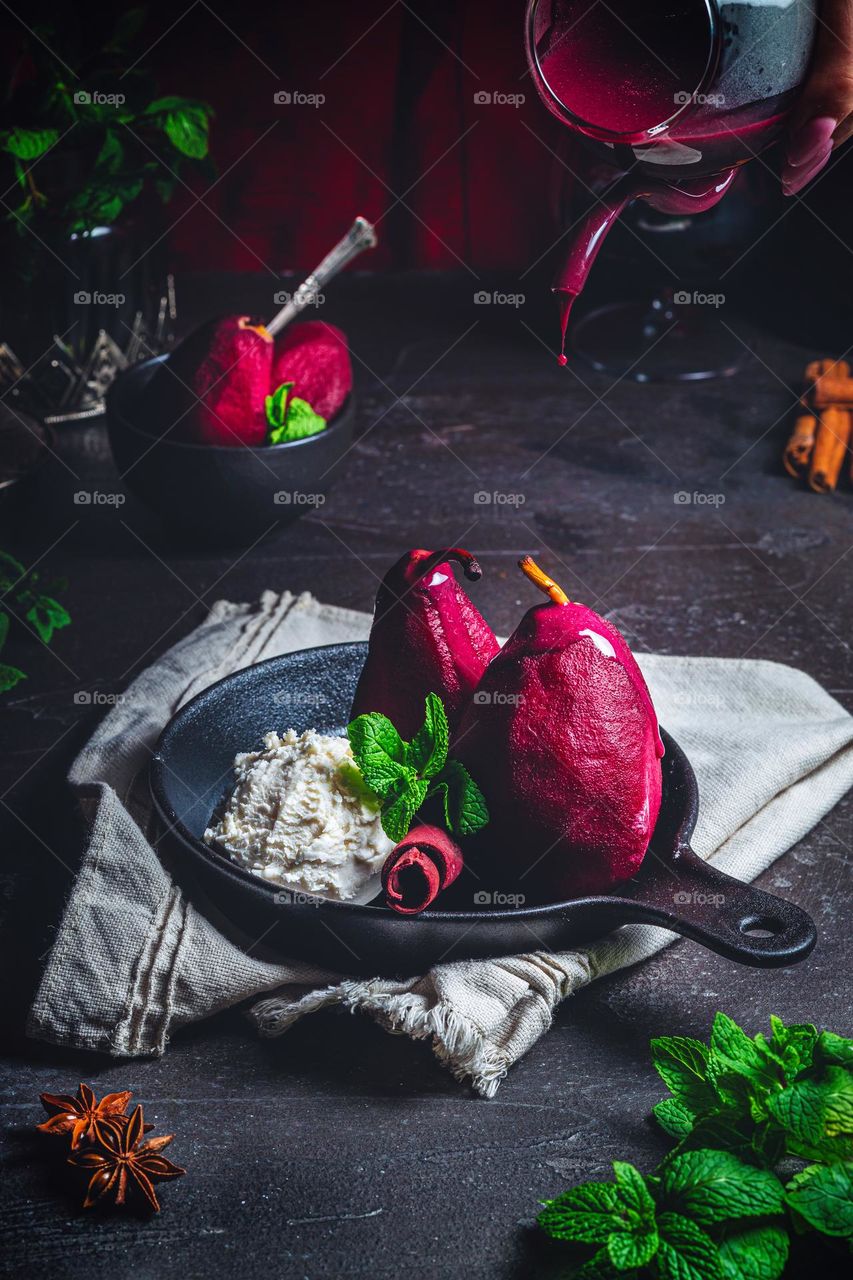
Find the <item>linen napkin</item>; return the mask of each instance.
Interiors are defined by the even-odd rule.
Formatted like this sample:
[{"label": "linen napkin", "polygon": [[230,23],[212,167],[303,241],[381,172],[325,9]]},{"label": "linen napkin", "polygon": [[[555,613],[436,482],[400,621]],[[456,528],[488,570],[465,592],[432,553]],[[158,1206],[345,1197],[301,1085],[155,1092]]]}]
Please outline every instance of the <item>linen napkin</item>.
[{"label": "linen napkin", "polygon": [[[30,1036],[119,1056],[161,1055],[175,1029],[255,997],[248,1015],[263,1036],[278,1036],[304,1015],[332,1004],[367,1013],[388,1031],[431,1040],[436,1056],[461,1080],[469,1079],[479,1094],[492,1097],[508,1070],[549,1027],[556,1005],[587,982],[648,957],[674,940],[674,934],[652,926],[626,926],[592,944],[557,955],[543,950],[506,958],[448,963],[398,981],[381,975],[366,981],[327,971],[308,963],[265,958],[258,947],[241,947],[179,889],[157,848],[145,773],[152,748],[167,719],[188,699],[230,671],[295,649],[368,637],[370,616],[320,603],[309,595],[266,592],[256,606],[218,602],[200,626],[139,676],[113,708],[72,766],[69,778],[87,817],[89,841],[27,1022]],[[811,829],[853,784],[853,718],[807,675],[773,662],[637,655],[662,722],[683,746],[698,776],[702,809],[693,844],[699,854],[729,873],[750,881]]]}]

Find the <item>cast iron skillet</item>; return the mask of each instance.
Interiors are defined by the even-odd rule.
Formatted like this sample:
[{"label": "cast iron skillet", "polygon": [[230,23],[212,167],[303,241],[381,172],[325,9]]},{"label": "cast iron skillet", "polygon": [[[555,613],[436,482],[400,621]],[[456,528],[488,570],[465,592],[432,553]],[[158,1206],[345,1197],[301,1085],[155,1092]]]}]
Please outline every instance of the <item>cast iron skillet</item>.
[{"label": "cast iron skillet", "polygon": [[402,917],[383,906],[307,900],[254,877],[205,844],[201,837],[212,813],[231,787],[234,754],[260,746],[264,733],[287,727],[342,733],[366,651],[365,643],[324,646],[285,655],[242,670],[212,685],[181,709],[163,731],[151,763],[150,780],[155,807],[164,827],[163,839],[212,901],[236,924],[280,952],[347,972],[412,974],[441,961],[545,950],[565,950],[630,922],[661,924],[735,961],[761,967],[784,966],[806,958],[817,940],[813,920],[797,906],[737,880],[704,863],[689,846],[698,811],[698,787],[689,762],[675,741],[664,732],[663,801],[652,844],[637,878],[611,894],[537,906],[475,907],[484,885],[467,872],[442,900],[442,910],[427,910],[417,917]]}]

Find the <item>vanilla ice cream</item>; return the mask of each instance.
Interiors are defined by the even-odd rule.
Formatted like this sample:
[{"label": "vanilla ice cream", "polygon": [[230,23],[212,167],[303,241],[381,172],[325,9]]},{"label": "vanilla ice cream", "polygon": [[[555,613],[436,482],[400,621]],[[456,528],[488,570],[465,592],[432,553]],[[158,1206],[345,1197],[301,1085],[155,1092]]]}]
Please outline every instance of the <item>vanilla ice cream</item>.
[{"label": "vanilla ice cream", "polygon": [[323,735],[310,729],[299,736],[292,728],[281,736],[274,732],[265,735],[263,751],[240,753],[235,760],[236,785],[220,818],[204,832],[204,840],[230,856],[236,863],[257,876],[296,891],[342,900],[354,899],[377,874],[394,846],[381,827],[378,804],[360,779],[347,738]]}]

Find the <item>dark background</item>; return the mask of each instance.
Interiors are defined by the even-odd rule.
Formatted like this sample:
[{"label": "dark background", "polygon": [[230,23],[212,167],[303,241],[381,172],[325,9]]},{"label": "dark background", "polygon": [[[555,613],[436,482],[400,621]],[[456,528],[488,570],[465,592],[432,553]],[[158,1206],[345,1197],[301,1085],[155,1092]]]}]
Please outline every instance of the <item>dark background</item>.
[{"label": "dark background", "polygon": [[[497,631],[509,632],[529,600],[513,564],[529,551],[620,627],[637,651],[770,659],[804,668],[850,708],[851,493],[820,499],[784,475],[779,462],[807,359],[845,351],[851,341],[850,154],[841,154],[802,199],[784,202],[771,171],[756,161],[718,212],[685,234],[684,259],[726,292],[722,317],[747,359],[738,377],[696,385],[640,386],[583,369],[557,370],[548,282],[555,263],[561,139],[524,76],[520,4],[329,4],[222,7],[200,0],[184,9],[153,5],[144,32],[161,91],[201,96],[217,109],[210,139],[216,170],[161,212],[139,215],[129,234],[157,239],[176,274],[182,328],[220,311],[266,312],[281,269],[309,269],[359,212],[380,221],[381,249],[330,290],[325,316],[348,332],[356,368],[357,444],[325,508],[261,543],[209,549],[172,537],[131,496],[121,508],[74,505],[77,488],[124,492],[100,421],[60,429],[51,463],[23,500],[0,504],[1,545],[69,582],[63,595],[74,621],[47,649],[25,636],[14,654],[30,678],[4,699],[0,806],[3,1060],[0,1071],[3,1134],[0,1265],[10,1276],[240,1275],[248,1269],[289,1277],[554,1277],[561,1263],[533,1228],[539,1201],[626,1158],[649,1170],[664,1150],[647,1114],[662,1092],[649,1063],[648,1038],[665,1031],[706,1037],[715,1009],[725,1009],[754,1034],[772,1012],[850,1033],[850,802],[846,801],[759,880],[764,888],[796,900],[816,918],[821,941],[805,965],[772,973],[739,968],[687,942],[581,993],[558,1010],[552,1030],[510,1074],[492,1103],[474,1098],[434,1061],[429,1046],[386,1035],[365,1020],[334,1012],[310,1017],[277,1042],[259,1042],[236,1010],[176,1036],[163,1060],[116,1062],[25,1040],[23,1020],[80,854],[82,832],[62,779],[102,713],[95,695],[112,695],[202,619],[214,599],[255,600],[264,588],[311,590],[321,599],[369,611],[380,576],[404,548],[467,541],[486,566],[477,601]],[[82,1215],[32,1134],[41,1090],[73,1089],[82,1077],[99,1091],[132,1087],[160,1132],[175,1132],[174,1157],[189,1175],[162,1190],[163,1214],[151,1221]],[[595,270],[595,291],[641,291],[660,281],[660,262],[629,232],[615,234]],[[26,290],[3,281],[1,337],[27,313],[43,330],[54,296],[48,259]],[[83,44],[116,15],[83,5],[60,11]],[[527,295],[520,311],[472,306],[472,290],[501,286]],[[473,112],[478,84],[528,95],[523,106]],[[275,109],[278,88],[327,93],[325,108]],[[484,510],[473,502],[477,490],[523,492],[521,507]],[[790,1274],[842,1274],[808,1243]],[[723,507],[674,505],[674,490],[723,492]],[[12,60],[19,23],[4,9],[3,57]],[[19,13],[32,26],[37,5]]]}]

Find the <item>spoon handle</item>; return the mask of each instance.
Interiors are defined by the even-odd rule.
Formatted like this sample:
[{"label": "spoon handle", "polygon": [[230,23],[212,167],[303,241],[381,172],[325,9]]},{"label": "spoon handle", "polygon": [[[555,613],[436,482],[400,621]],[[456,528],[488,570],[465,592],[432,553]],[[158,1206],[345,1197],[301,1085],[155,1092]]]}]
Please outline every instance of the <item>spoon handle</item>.
[{"label": "spoon handle", "polygon": [[667,862],[654,870],[626,915],[631,919],[661,925],[692,939],[733,960],[757,967],[779,967],[805,959],[813,948],[817,939],[816,927],[810,916],[795,904],[731,877],[702,860],[686,843]]},{"label": "spoon handle", "polygon": [[374,226],[360,215],[355,220],[347,233],[330,251],[298,287],[290,299],[265,327],[270,334],[275,336],[307,306],[314,301],[323,287],[327,283],[364,250],[375,247],[378,241]]}]

